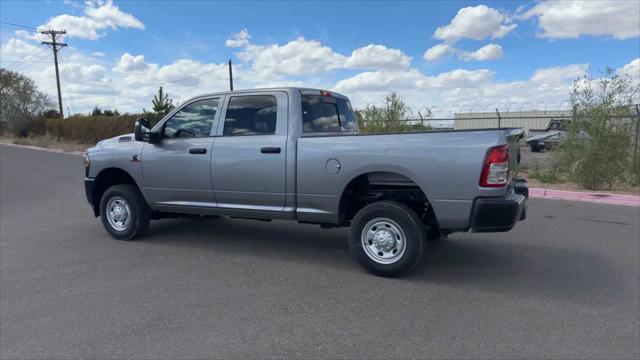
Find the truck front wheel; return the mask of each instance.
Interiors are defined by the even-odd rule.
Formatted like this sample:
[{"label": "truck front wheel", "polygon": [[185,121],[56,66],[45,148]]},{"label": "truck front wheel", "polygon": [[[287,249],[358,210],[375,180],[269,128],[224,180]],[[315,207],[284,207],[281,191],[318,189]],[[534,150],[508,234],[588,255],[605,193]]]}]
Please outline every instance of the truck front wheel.
[{"label": "truck front wheel", "polygon": [[407,273],[418,263],[422,255],[426,237],[425,227],[415,212],[404,204],[392,201],[379,201],[366,206],[358,212],[351,223],[349,244],[352,255],[366,269],[376,275],[387,277],[396,277]]},{"label": "truck front wheel", "polygon": [[113,186],[107,189],[102,196],[100,203],[100,208],[101,220],[104,227],[111,236],[120,240],[131,240],[144,234],[148,228],[150,220],[150,211],[144,199],[137,188],[133,185],[125,184]]}]

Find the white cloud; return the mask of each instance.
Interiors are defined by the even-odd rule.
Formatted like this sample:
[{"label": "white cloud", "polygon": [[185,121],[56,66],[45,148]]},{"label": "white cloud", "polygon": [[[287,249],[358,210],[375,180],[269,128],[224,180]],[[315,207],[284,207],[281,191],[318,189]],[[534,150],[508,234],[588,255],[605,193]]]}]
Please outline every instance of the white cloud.
[{"label": "white cloud", "polygon": [[467,7],[460,9],[448,25],[442,26],[437,28],[433,35],[437,39],[442,40],[449,43],[453,43],[461,39],[467,39],[482,40],[489,37],[493,39],[502,38],[518,26],[511,23],[511,19],[497,10],[483,5],[479,5],[474,7]]},{"label": "white cloud", "polygon": [[227,39],[225,43],[227,47],[236,48],[242,47],[248,45],[250,40],[251,36],[246,28],[245,28],[231,38]]},{"label": "white cloud", "polygon": [[[34,52],[40,48],[24,41],[16,38],[10,38],[0,49],[0,53],[3,55],[11,55],[16,56],[23,55],[23,56]],[[24,61],[28,61],[28,59],[24,59]]]},{"label": "white cloud", "polygon": [[472,60],[480,61],[495,60],[504,57],[504,52],[501,46],[496,44],[489,44],[482,47],[475,51],[471,52],[462,51],[460,54],[460,58],[467,61]]},{"label": "white cloud", "polygon": [[143,55],[139,55],[135,56],[128,53],[126,53],[121,56],[116,65],[113,69],[114,71],[123,73],[130,72],[146,70],[148,65],[145,62]]},{"label": "white cloud", "polygon": [[412,58],[404,54],[401,50],[397,49],[388,48],[382,45],[371,44],[364,47],[359,48],[353,51],[350,57],[346,58],[345,67],[355,69],[367,69],[398,68],[405,68],[409,66]]},{"label": "white cloud", "polygon": [[[586,74],[588,64],[577,64],[539,69],[523,80],[507,82],[496,81],[496,72],[486,69],[457,69],[441,73],[427,73],[411,67],[411,58],[398,49],[372,44],[358,48],[345,56],[319,41],[300,38],[280,44],[252,44],[247,30],[245,35],[233,38],[241,43],[238,49],[239,62],[234,64],[235,87],[239,89],[272,86],[306,86],[333,89],[350,97],[356,107],[379,103],[390,90],[397,90],[412,108],[436,105],[446,109],[464,106],[471,107],[477,104],[496,106],[500,103],[555,103],[557,108],[568,96],[568,90],[574,78]],[[176,104],[198,94],[225,90],[229,87],[226,63],[208,63],[185,57],[170,63],[151,63],[143,54],[126,52],[114,60],[91,53],[84,54],[69,46],[63,51],[61,69],[63,102],[74,111],[87,111],[96,105],[106,108],[116,107],[121,111],[135,112],[150,106],[150,101],[161,84]],[[504,52],[498,44],[490,44],[469,52],[457,49],[451,43],[444,43],[431,49],[430,60],[441,57],[434,48],[457,57],[467,56],[468,60],[486,60],[498,58]],[[48,63],[35,63],[24,72],[55,100],[55,78],[52,64]],[[51,59],[49,50],[14,37],[2,45],[2,54],[24,55],[43,48],[47,59]],[[640,73],[640,59],[635,59],[617,70],[621,73]],[[343,69],[363,69],[348,78],[338,77]]]},{"label": "white cloud", "polygon": [[441,59],[455,52],[455,49],[451,45],[447,44],[437,44],[426,51],[423,56],[424,59],[430,61],[436,61]]},{"label": "white cloud", "polygon": [[545,38],[562,39],[577,38],[583,35],[608,36],[618,39],[626,39],[640,36],[640,6],[637,0],[621,1],[616,0],[602,1],[578,1],[553,0],[541,2],[523,14],[521,18],[537,17],[540,32],[539,36]]},{"label": "white cloud", "polygon": [[356,75],[350,78],[339,81],[334,88],[336,91],[348,93],[362,91],[369,91],[376,90],[385,91],[397,89],[423,90],[438,88],[443,88],[461,86],[475,86],[490,81],[495,74],[487,69],[473,70],[458,69],[448,72],[441,73],[435,76],[427,76],[416,69],[409,69],[402,71],[391,71],[381,70],[373,72],[364,72]]},{"label": "white cloud", "polygon": [[81,1],[63,0],[63,3],[66,5],[71,7],[75,9],[82,9],[82,3]]},{"label": "white cloud", "polygon": [[269,78],[290,75],[315,74],[335,69],[342,67],[345,61],[345,56],[336,53],[330,48],[315,40],[308,40],[302,37],[300,37],[283,45],[276,44],[270,45],[261,45],[247,44],[237,55],[241,61],[250,62],[255,75],[264,78]]},{"label": "white cloud", "polygon": [[460,69],[433,75],[426,75],[415,69],[408,69],[404,71],[387,71],[365,72],[340,81],[332,89],[343,93],[351,98],[357,108],[369,104],[380,104],[388,92],[396,89],[414,111],[421,107],[437,105],[441,111],[436,116],[450,116],[449,111],[462,108],[479,110],[484,109],[509,108],[513,111],[516,106],[519,108],[527,104],[534,106],[542,103],[551,108],[560,108],[568,98],[570,88],[575,78],[585,74],[588,69],[588,64],[573,64],[565,66],[538,69],[528,79],[508,82],[499,82],[495,80],[495,73],[486,69],[472,70]]},{"label": "white cloud", "polygon": [[580,77],[585,75],[589,67],[589,64],[574,64],[566,66],[553,67],[537,70],[536,70],[530,80],[534,83],[543,84],[557,83],[567,81],[572,81]]},{"label": "white cloud", "polygon": [[105,53],[103,52],[93,52],[92,55],[96,57],[104,57],[105,55]]},{"label": "white cloud", "polygon": [[67,63],[60,67],[61,76],[67,80],[76,83],[80,83],[86,81],[100,81],[104,78],[106,74],[106,70],[103,66],[94,64],[88,65],[80,63]]},{"label": "white cloud", "polygon": [[121,10],[110,0],[104,2],[94,3],[89,1],[85,3],[84,16],[78,16],[66,14],[59,15],[51,18],[39,28],[66,29],[68,36],[91,40],[95,40],[104,35],[101,31],[107,29],[115,30],[119,28],[126,28],[145,29],[144,24],[132,15]]},{"label": "white cloud", "polygon": [[449,44],[444,43],[442,44],[438,44],[430,48],[424,53],[423,58],[428,61],[437,61],[451,55],[455,55],[460,59],[467,61],[482,61],[495,60],[504,57],[504,52],[501,46],[496,44],[489,44],[482,47],[475,51],[466,51],[458,49]]},{"label": "white cloud", "polygon": [[636,58],[636,59],[618,69],[617,72],[620,74],[626,74],[628,75],[637,82],[640,82],[640,58]]},{"label": "white cloud", "polygon": [[378,44],[371,44],[354,50],[349,57],[334,51],[329,47],[316,40],[308,40],[303,37],[299,37],[282,45],[278,44],[264,45],[254,44],[250,42],[251,35],[244,29],[226,41],[227,47],[238,47],[242,49],[236,54],[241,62],[248,65],[246,73],[239,76],[257,83],[280,83],[298,80],[286,78],[293,76],[305,76],[319,74],[338,69],[401,69],[409,67],[412,59],[400,50],[386,47]]}]

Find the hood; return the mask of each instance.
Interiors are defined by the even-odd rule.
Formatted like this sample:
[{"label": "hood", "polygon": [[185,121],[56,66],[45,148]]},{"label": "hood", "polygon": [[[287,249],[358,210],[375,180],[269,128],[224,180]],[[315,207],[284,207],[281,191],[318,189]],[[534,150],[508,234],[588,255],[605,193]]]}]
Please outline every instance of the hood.
[{"label": "hood", "polygon": [[107,144],[122,143],[135,142],[134,133],[128,133],[130,134],[126,134],[120,135],[110,138],[99,141],[96,145],[96,147],[102,146]]}]

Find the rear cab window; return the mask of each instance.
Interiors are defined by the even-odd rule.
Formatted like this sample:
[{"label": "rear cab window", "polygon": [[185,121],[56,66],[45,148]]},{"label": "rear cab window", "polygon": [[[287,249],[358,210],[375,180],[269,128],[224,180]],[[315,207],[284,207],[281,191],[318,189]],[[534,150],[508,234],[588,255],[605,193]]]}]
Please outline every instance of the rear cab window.
[{"label": "rear cab window", "polygon": [[348,132],[352,133],[357,131],[356,120],[355,115],[348,100],[327,95],[316,95],[302,94],[303,133],[335,133]]}]

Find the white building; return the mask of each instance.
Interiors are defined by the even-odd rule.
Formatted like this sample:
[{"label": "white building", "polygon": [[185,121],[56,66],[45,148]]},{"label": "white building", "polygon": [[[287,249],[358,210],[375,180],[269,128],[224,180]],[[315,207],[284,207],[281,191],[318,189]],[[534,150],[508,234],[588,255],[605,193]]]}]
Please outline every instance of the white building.
[{"label": "white building", "polygon": [[552,119],[571,119],[571,110],[545,111],[532,110],[530,111],[500,112],[500,120],[496,112],[481,112],[459,113],[454,113],[454,129],[469,129],[507,127],[511,127],[524,128],[527,132],[531,129],[546,129]]}]

